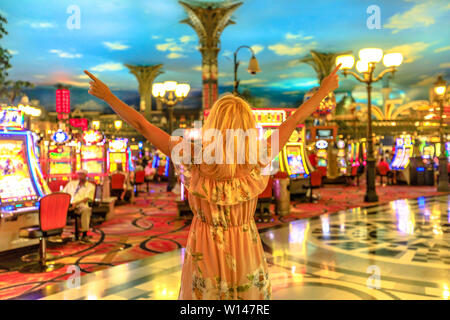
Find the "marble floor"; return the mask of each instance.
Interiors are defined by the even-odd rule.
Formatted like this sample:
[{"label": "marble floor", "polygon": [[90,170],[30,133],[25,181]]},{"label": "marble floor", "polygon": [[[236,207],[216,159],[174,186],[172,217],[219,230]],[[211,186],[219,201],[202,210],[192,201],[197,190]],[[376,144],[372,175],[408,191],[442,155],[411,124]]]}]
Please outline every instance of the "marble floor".
[{"label": "marble floor", "polygon": [[[382,205],[365,208],[358,208],[309,219],[300,220],[274,227],[261,233],[261,239],[269,262],[274,299],[383,299],[450,299],[450,195],[409,200],[398,200]],[[185,249],[181,249],[78,277],[74,274],[65,282],[47,286],[43,289],[18,297],[22,299],[133,299],[137,300],[154,299],[177,299],[182,258]],[[69,266],[67,273],[74,273]]]}]

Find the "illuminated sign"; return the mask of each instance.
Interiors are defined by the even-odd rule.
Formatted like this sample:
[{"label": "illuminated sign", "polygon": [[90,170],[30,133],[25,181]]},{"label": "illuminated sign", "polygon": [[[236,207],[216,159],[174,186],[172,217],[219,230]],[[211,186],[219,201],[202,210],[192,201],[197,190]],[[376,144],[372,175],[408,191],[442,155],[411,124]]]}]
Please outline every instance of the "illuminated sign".
[{"label": "illuminated sign", "polygon": [[70,119],[69,120],[69,124],[74,127],[79,128],[80,128],[84,131],[86,131],[88,126],[88,120],[85,118],[72,118]]},{"label": "illuminated sign", "polygon": [[343,140],[339,140],[337,144],[337,145],[339,149],[343,149],[345,146],[345,142]]},{"label": "illuminated sign", "polygon": [[70,112],[70,91],[67,89],[57,89],[56,92],[56,112],[60,114],[69,114]]},{"label": "illuminated sign", "polygon": [[126,152],[127,147],[128,139],[116,139],[109,142],[109,151],[112,152]]},{"label": "illuminated sign", "polygon": [[0,110],[0,127],[4,128],[8,127],[9,128],[23,128],[24,126],[24,116],[22,111],[15,108],[10,107],[8,108],[4,108]]},{"label": "illuminated sign", "polygon": [[100,132],[92,130],[88,131],[83,135],[83,141],[88,145],[102,143],[103,141],[103,136]]},{"label": "illuminated sign", "polygon": [[319,149],[326,149],[328,146],[328,142],[324,140],[318,140],[316,143],[316,148]]},{"label": "illuminated sign", "polygon": [[274,125],[272,126],[280,125],[286,118],[286,111],[282,109],[280,110],[254,110],[256,109],[252,110],[255,117],[256,122],[261,125],[265,126],[269,126]]},{"label": "illuminated sign", "polygon": [[63,143],[69,140],[69,135],[65,132],[60,129],[61,130],[56,131],[52,137],[52,140],[56,142],[57,143]]}]

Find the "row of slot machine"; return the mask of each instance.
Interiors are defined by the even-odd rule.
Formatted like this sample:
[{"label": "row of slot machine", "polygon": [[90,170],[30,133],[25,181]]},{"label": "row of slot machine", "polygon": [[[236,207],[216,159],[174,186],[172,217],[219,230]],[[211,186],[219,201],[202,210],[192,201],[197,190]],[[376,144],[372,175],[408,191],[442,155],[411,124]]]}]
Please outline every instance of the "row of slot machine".
[{"label": "row of slot machine", "polygon": [[59,130],[53,134],[52,141],[46,141],[42,144],[41,157],[41,165],[45,177],[50,184],[54,181],[66,181],[70,180],[76,176],[76,171],[82,169],[88,172],[88,179],[97,183],[102,183],[105,177],[111,173],[117,171],[120,166],[123,172],[130,172],[134,170],[134,161],[136,157],[133,156],[131,147],[127,138],[120,138],[107,140],[101,132],[93,130],[86,131],[82,136],[80,140],[71,139],[68,133]]}]

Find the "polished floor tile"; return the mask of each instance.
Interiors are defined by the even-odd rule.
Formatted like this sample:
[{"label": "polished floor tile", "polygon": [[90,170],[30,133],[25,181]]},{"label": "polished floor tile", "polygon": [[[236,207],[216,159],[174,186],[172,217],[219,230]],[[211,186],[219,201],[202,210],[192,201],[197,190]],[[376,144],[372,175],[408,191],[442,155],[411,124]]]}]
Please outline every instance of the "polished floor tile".
[{"label": "polished floor tile", "polygon": [[[397,200],[387,204],[366,208],[357,208],[309,219],[300,220],[265,231],[261,236],[270,268],[274,299],[431,299],[448,299],[450,295],[450,195],[410,200]],[[71,289],[68,283],[54,285],[20,298],[63,299],[103,299],[112,300],[133,299],[137,300],[154,299],[177,299],[178,295],[182,259],[185,249],[181,249],[82,276],[79,288]]]}]

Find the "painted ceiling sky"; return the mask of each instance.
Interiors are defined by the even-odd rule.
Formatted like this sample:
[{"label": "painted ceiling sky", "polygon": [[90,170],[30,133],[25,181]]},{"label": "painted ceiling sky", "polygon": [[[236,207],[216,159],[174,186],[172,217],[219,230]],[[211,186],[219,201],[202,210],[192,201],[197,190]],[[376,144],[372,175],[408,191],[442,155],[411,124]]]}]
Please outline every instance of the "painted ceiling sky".
[{"label": "painted ceiling sky", "polygon": [[[297,62],[311,50],[330,52],[352,50],[356,57],[360,48],[377,47],[387,51],[404,53],[404,62],[389,84],[393,89],[393,95],[401,96],[407,101],[428,98],[428,90],[440,73],[448,79],[450,72],[450,2],[446,0],[322,0],[318,1],[288,0],[244,0],[242,6],[235,11],[233,19],[237,24],[228,26],[222,34],[219,58],[219,77],[220,93],[231,91],[233,75],[232,53],[241,45],[253,46],[263,72],[253,76],[246,72],[246,65],[250,57],[250,51],[241,50],[238,57],[243,63],[239,69],[240,89],[248,88],[254,96],[261,97],[268,106],[295,106],[305,92],[318,84],[316,75],[311,66]],[[0,4],[0,13],[8,19],[7,29],[10,34],[2,40],[2,46],[10,50],[12,57],[11,79],[30,81],[37,85],[36,91],[41,87],[63,82],[71,85],[74,89],[72,95],[78,93],[83,97],[73,101],[95,106],[94,99],[75,87],[86,88],[89,84],[82,70],[88,69],[116,90],[137,92],[137,81],[122,64],[164,64],[164,72],[156,81],[173,80],[190,83],[193,95],[201,89],[201,55],[197,49],[198,41],[197,35],[189,25],[178,23],[187,15],[176,0],[3,0]],[[340,92],[351,92],[357,100],[364,100],[365,94],[362,86],[349,78],[341,81]],[[68,9],[72,4],[80,8],[80,28],[71,30],[67,27]],[[366,22],[372,14],[367,12],[370,5],[376,5],[380,8],[381,29],[369,29]],[[381,95],[378,91],[374,97],[379,103]]]}]

